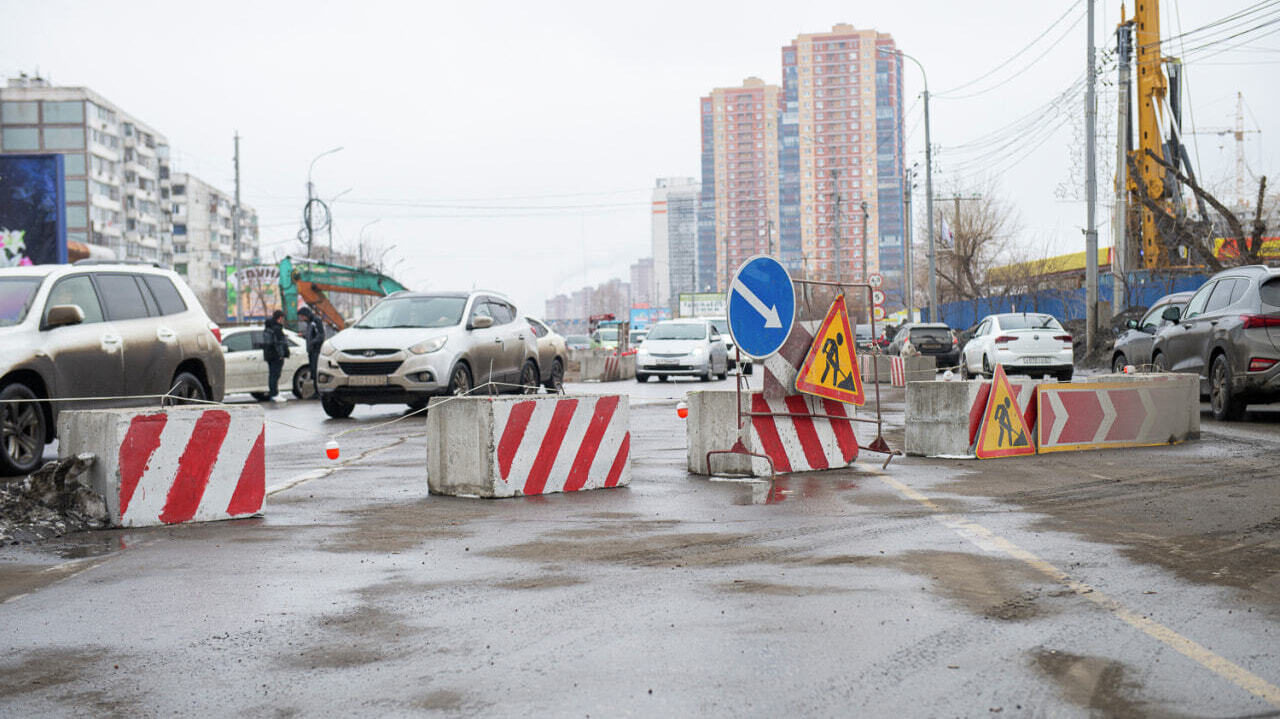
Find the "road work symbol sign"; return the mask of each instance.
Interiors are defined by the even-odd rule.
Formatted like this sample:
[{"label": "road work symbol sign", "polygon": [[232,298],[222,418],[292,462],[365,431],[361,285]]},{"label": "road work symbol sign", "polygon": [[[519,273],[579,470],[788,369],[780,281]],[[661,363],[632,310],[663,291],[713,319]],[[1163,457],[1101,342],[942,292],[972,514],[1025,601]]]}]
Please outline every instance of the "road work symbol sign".
[{"label": "road work symbol sign", "polygon": [[755,256],[743,263],[732,278],[727,295],[727,319],[731,336],[743,354],[756,359],[764,359],[778,351],[787,340],[794,324],[795,296],[791,279],[785,268],[776,260],[767,256]]},{"label": "road work symbol sign", "polygon": [[865,400],[854,344],[854,337],[851,331],[843,294],[836,298],[815,335],[815,340],[797,377],[796,387],[798,391],[854,405],[862,405]]},{"label": "road work symbol sign", "polygon": [[975,455],[981,459],[995,458],[1036,454],[1036,450],[1014,391],[1001,365],[997,365],[992,384],[984,417],[975,445]]}]

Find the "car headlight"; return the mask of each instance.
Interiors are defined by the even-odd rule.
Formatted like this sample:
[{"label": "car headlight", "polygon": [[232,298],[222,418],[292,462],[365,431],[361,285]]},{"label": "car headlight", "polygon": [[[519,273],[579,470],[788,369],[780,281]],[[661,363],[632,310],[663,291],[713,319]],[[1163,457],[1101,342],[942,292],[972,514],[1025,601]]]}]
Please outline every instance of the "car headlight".
[{"label": "car headlight", "polygon": [[443,335],[423,341],[410,347],[409,351],[415,354],[426,354],[437,351],[444,347],[447,341],[447,335]]},{"label": "car headlight", "polygon": [[696,358],[700,358],[706,356],[707,352],[707,348],[699,346],[695,348],[690,352],[690,356]]},{"label": "car headlight", "polygon": [[322,345],[320,350],[320,354],[326,356],[332,355],[336,350],[334,346],[331,341],[325,341]]},{"label": "car headlight", "polygon": [[641,348],[636,349],[637,358],[649,358],[649,353],[647,349]]}]

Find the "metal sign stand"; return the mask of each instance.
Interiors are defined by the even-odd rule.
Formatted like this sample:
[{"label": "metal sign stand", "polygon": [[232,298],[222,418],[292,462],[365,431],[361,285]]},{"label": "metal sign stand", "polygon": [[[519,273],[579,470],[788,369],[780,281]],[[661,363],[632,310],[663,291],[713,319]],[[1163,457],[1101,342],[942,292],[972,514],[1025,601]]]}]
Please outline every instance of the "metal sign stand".
[{"label": "metal sign stand", "polygon": [[[735,454],[761,458],[769,463],[770,479],[776,478],[775,466],[771,458],[764,454],[748,450],[743,443],[741,436],[745,418],[760,417],[795,417],[864,422],[876,425],[877,436],[863,449],[887,455],[881,469],[886,468],[894,456],[902,453],[891,448],[883,436],[883,424],[878,370],[879,362],[873,362],[873,380],[875,384],[876,406],[876,419],[820,414],[800,414],[788,412],[765,412],[743,411],[742,394],[744,379],[741,368],[741,349],[736,348],[738,367],[736,378],[736,394],[739,437],[730,449],[708,451],[706,455],[707,472],[711,475],[711,456],[719,454]],[[873,306],[872,297],[875,288],[870,283],[849,283],[809,280],[792,280],[797,285],[835,287],[839,295],[843,295],[846,288],[866,288],[869,308]],[[870,315],[870,328],[873,341],[876,336],[874,311]],[[808,307],[810,292],[805,289],[804,300]],[[862,371],[857,366],[853,371]],[[812,306],[808,308],[812,316]],[[850,338],[850,342],[855,342],[855,338]]]}]

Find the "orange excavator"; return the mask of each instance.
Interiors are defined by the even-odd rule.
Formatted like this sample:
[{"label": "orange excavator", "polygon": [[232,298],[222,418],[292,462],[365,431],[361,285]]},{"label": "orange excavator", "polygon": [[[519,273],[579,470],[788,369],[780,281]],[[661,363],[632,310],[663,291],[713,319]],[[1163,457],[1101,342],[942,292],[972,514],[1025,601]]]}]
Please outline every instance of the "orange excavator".
[{"label": "orange excavator", "polygon": [[408,289],[390,277],[374,271],[338,264],[286,257],[279,264],[279,281],[281,298],[287,321],[290,325],[296,322],[299,298],[305,301],[327,323],[339,330],[346,328],[346,321],[325,295],[334,292],[381,297]]}]

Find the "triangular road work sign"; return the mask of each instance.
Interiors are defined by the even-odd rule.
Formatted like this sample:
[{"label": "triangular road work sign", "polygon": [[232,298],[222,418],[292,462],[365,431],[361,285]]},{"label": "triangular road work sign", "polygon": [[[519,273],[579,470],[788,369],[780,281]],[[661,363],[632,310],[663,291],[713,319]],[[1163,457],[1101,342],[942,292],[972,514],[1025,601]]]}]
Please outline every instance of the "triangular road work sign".
[{"label": "triangular road work sign", "polygon": [[796,387],[798,391],[829,399],[861,406],[865,400],[854,343],[843,294],[836,298],[814,337],[814,342],[797,376]]},{"label": "triangular road work sign", "polygon": [[1017,402],[1017,396],[1001,365],[997,365],[994,375],[985,413],[975,444],[975,453],[978,458],[983,459],[1027,455],[1036,454],[1031,431],[1027,426],[1022,411]]}]

